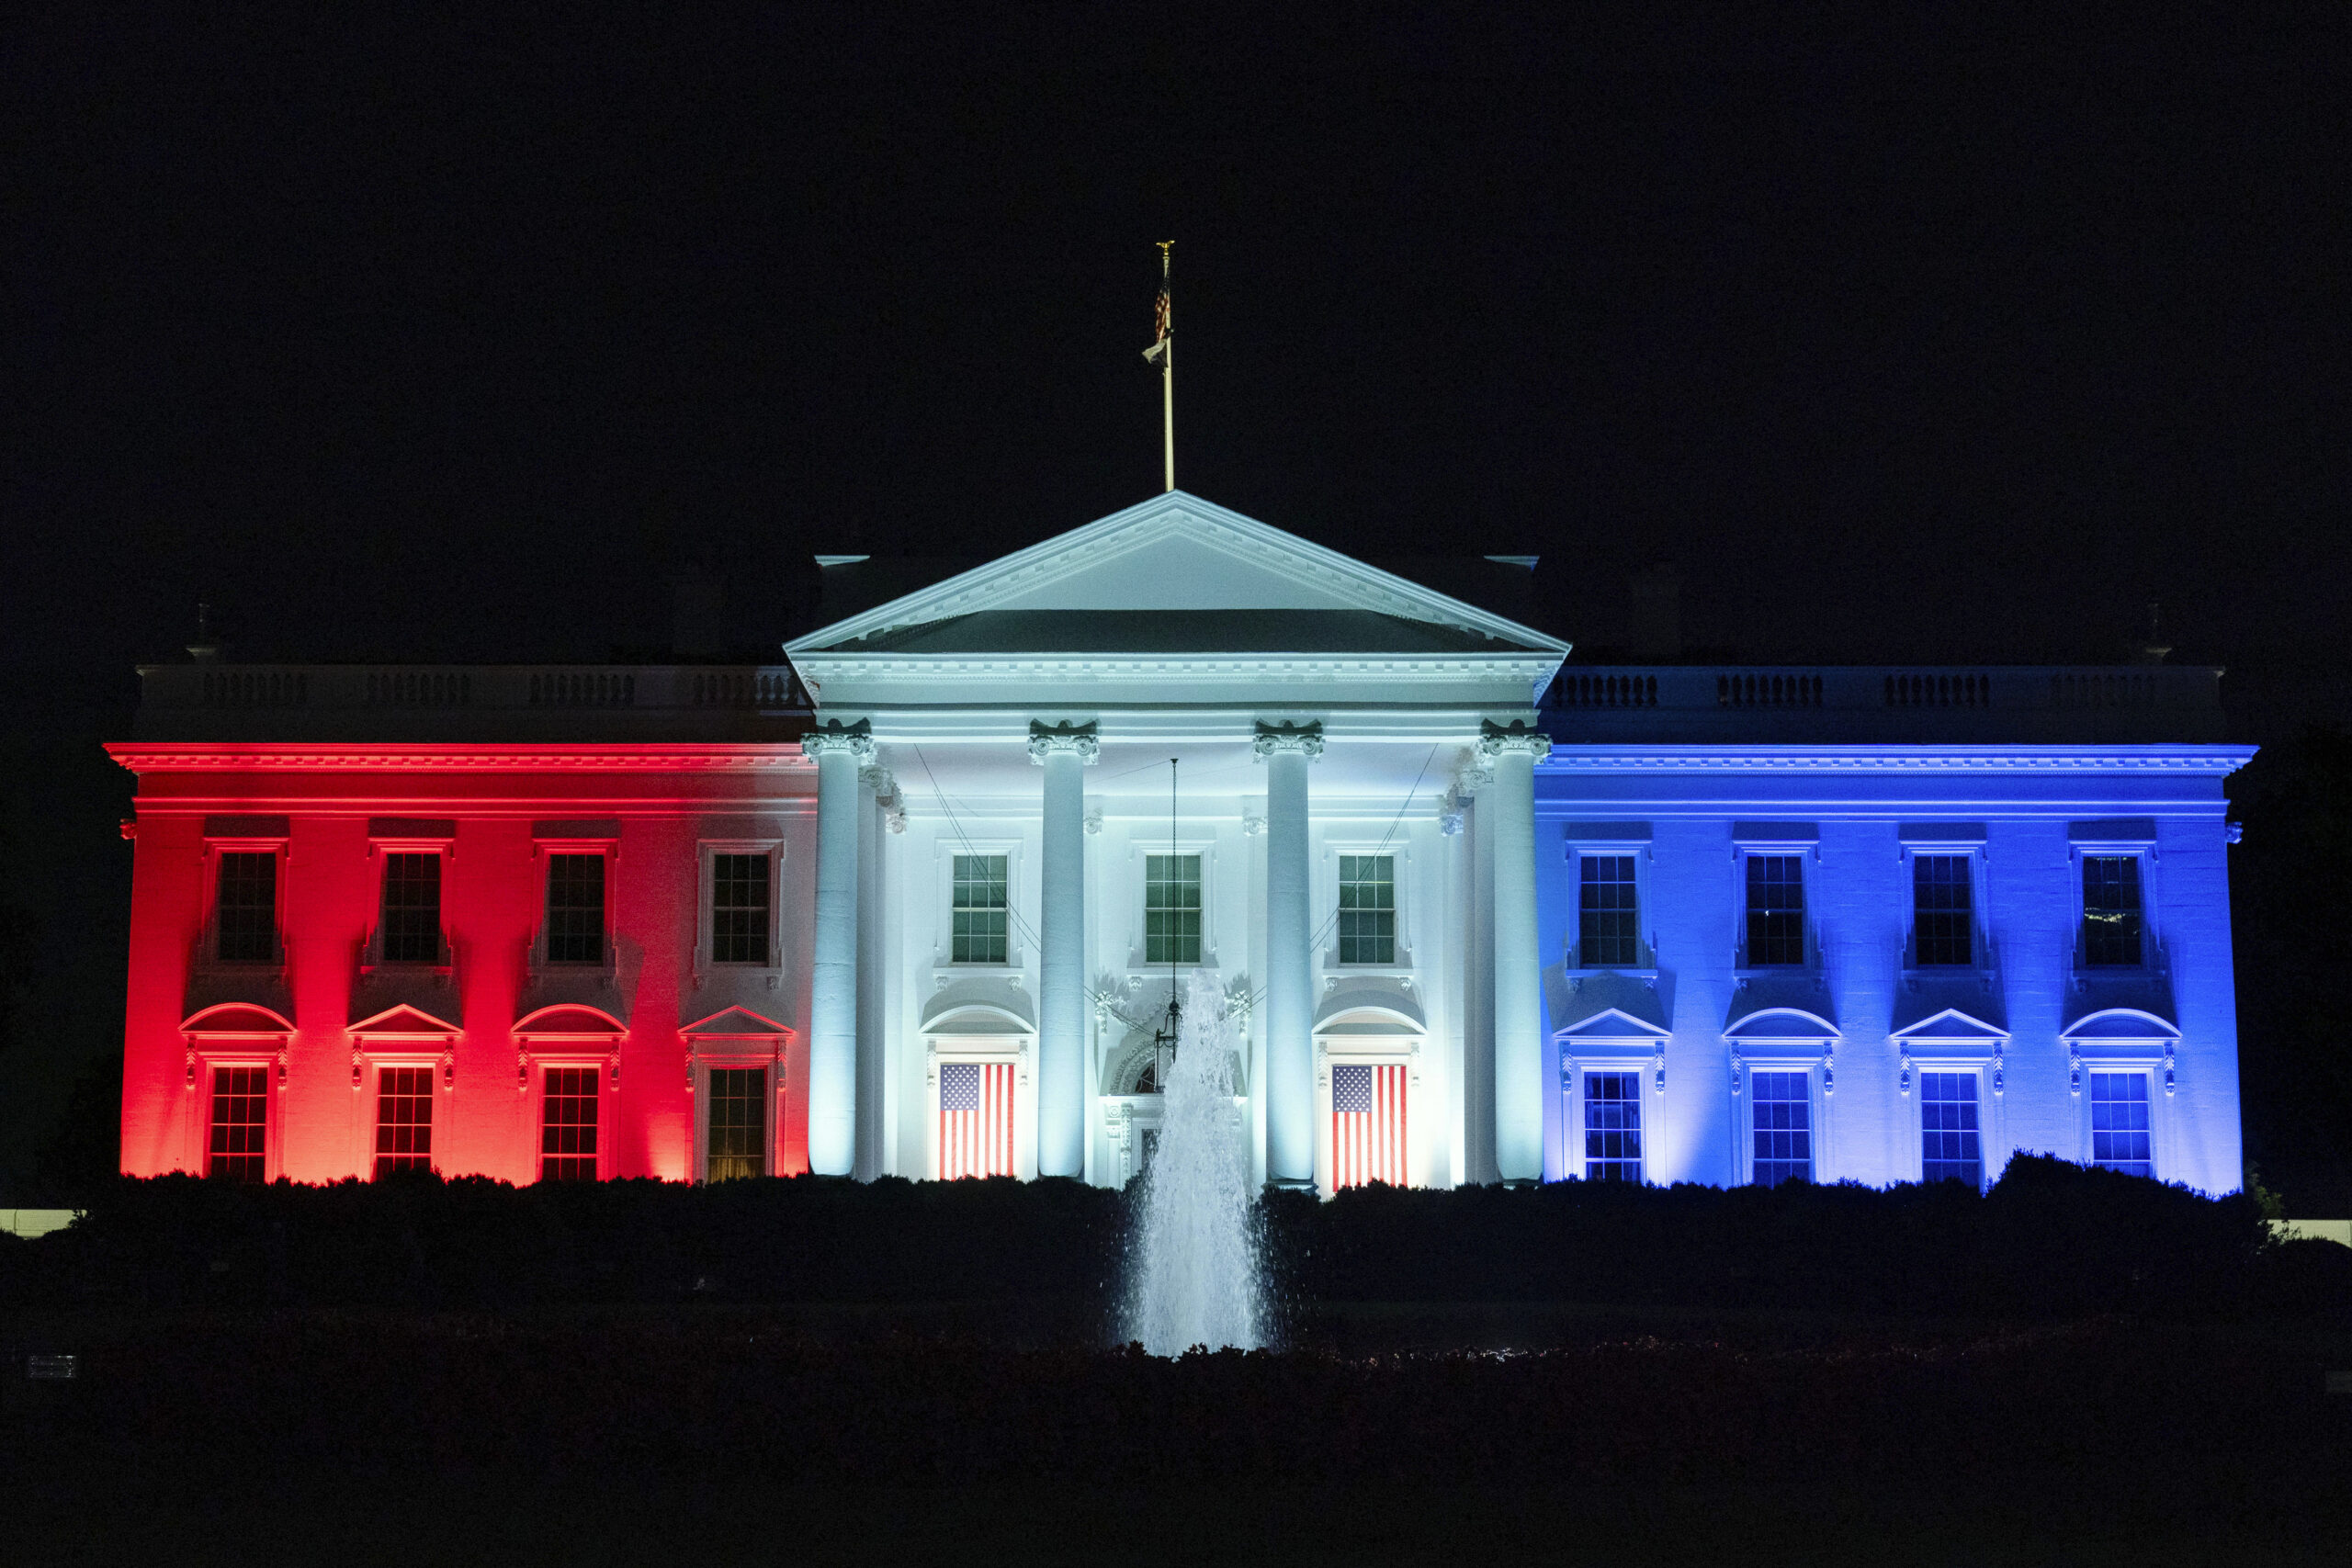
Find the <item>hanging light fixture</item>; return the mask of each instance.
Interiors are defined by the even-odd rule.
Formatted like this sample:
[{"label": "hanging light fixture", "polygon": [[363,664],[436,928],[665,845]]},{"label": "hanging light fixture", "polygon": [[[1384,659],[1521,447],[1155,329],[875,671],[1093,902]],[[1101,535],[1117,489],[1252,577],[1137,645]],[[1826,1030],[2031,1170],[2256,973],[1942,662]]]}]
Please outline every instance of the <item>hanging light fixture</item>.
[{"label": "hanging light fixture", "polygon": [[[1182,1010],[1178,984],[1178,944],[1172,934],[1167,938],[1170,973],[1170,988],[1167,1008],[1154,1036],[1156,1088],[1165,1093],[1180,1032]],[[1174,873],[1176,861],[1178,808],[1177,804],[1178,759],[1170,758],[1170,872]]]}]

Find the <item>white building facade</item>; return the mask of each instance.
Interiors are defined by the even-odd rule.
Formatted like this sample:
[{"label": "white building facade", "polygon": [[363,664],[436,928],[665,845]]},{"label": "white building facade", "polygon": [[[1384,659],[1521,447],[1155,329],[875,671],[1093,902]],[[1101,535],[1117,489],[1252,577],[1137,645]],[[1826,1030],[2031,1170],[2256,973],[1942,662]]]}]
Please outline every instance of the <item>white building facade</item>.
[{"label": "white building facade", "polygon": [[123,1168],[315,1182],[418,1166],[516,1180],[775,1175],[1131,1179],[1155,1146],[1168,1001],[1205,971],[1239,1017],[1238,1120],[1261,1181],[1328,1191],[1341,1182],[1994,1180],[2013,1151],[2039,1150],[2220,1192],[2242,1181],[2222,780],[2251,753],[2221,742],[2217,671],[2144,665],[2093,669],[1595,668],[1544,633],[1177,491],[824,627],[788,645],[789,666],[153,666],[122,761],[140,774],[126,1032]]},{"label": "white building facade", "polygon": [[[1177,491],[794,641],[787,653],[816,704],[806,749],[819,769],[808,1076],[808,1162],[820,1174],[1047,1174],[1116,1185],[1143,1168],[1158,1129],[1153,1079],[1170,989],[1210,969],[1244,1019],[1238,1079],[1253,1169],[1264,1182],[1330,1190],[1364,1086],[1378,1085],[1389,1170],[1420,1185],[1612,1177],[1664,1181],[1994,1179],[2011,1151],[2041,1150],[2223,1191],[2241,1180],[2222,778],[2250,753],[2201,739],[2146,740],[2214,671],[1998,671],[1928,677],[1846,671],[1768,676],[1672,669],[1560,680],[1566,644]],[[951,1111],[987,1066],[1011,1067],[1010,1132],[973,1168]]]}]

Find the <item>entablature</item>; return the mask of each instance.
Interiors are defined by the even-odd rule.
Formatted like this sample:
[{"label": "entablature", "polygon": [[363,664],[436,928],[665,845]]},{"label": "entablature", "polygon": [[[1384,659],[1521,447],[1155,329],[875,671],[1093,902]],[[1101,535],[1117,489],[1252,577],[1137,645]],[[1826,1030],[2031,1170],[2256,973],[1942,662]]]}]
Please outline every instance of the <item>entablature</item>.
[{"label": "entablature", "polygon": [[828,711],[1038,705],[1059,706],[1253,706],[1295,700],[1306,690],[1315,705],[1412,708],[1428,705],[1530,708],[1561,662],[1558,654],[1526,652],[1351,658],[1302,655],[1207,655],[986,657],[805,652],[794,655],[805,679]]},{"label": "entablature", "polygon": [[801,771],[813,765],[801,756],[797,736],[792,740],[757,743],[653,744],[623,742],[541,746],[480,743],[416,743],[393,745],[244,741],[110,742],[105,749],[117,762],[136,773],[277,770],[311,771],[411,771],[615,773]]}]

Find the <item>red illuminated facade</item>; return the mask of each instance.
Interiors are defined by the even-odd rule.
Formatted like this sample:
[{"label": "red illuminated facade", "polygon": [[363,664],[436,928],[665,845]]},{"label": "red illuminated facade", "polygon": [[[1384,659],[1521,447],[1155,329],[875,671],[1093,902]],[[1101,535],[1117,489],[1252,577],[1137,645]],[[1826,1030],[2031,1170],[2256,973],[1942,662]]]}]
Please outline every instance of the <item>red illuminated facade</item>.
[{"label": "red illuminated facade", "polygon": [[148,670],[138,739],[109,749],[139,779],[122,1142],[123,1170],[321,1182],[415,1167],[508,1179],[707,1177],[717,1160],[731,1175],[806,1169],[805,1029],[810,966],[806,925],[787,914],[810,903],[815,776],[797,744],[807,714],[788,672],[704,668],[244,671],[201,665]]}]

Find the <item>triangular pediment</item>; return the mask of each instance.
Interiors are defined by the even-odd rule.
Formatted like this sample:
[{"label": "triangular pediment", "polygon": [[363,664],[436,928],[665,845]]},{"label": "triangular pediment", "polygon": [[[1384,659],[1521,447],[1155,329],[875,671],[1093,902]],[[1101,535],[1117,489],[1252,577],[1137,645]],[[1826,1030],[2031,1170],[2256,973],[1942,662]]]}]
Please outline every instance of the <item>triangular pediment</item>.
[{"label": "triangular pediment", "polygon": [[1564,1040],[1663,1040],[1670,1037],[1670,1032],[1619,1008],[1610,1007],[1558,1030],[1557,1036]]},{"label": "triangular pediment", "polygon": [[351,1033],[368,1035],[443,1035],[462,1032],[462,1025],[454,1019],[443,1019],[413,1005],[401,1003],[347,1026]]},{"label": "triangular pediment", "polygon": [[1890,1031],[1890,1036],[1899,1040],[1920,1043],[1941,1042],[1968,1042],[1987,1043],[2007,1039],[2007,1032],[1996,1025],[1957,1008],[1947,1007],[1914,1022],[1902,1024]]},{"label": "triangular pediment", "polygon": [[1555,1036],[1569,1041],[1663,1039],[1671,1034],[1663,1003],[1654,981],[1645,977],[1612,972],[1566,974],[1555,971],[1546,977]]},{"label": "triangular pediment", "polygon": [[1560,656],[1568,647],[1555,638],[1189,494],[1175,491],[803,637],[786,646],[792,656],[1258,652],[1421,654],[1510,653]]},{"label": "triangular pediment", "polygon": [[787,1034],[791,1032],[786,1025],[740,1007],[730,1007],[685,1026],[681,1032],[690,1037]]}]

